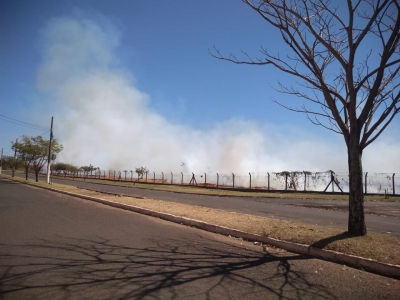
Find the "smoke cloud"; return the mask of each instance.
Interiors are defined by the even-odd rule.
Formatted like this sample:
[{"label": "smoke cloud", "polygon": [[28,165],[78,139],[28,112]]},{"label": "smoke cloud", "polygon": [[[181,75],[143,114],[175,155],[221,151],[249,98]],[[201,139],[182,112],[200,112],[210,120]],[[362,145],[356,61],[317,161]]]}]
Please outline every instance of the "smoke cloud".
[{"label": "smoke cloud", "polygon": [[[150,171],[243,173],[294,170],[324,171],[330,169],[341,171],[347,171],[346,153],[342,137],[333,138],[334,143],[329,144],[312,135],[302,133],[290,127],[283,127],[272,124],[260,124],[251,120],[237,119],[219,123],[209,130],[198,130],[184,124],[172,123],[151,108],[149,95],[139,90],[132,74],[122,67],[115,54],[120,42],[120,34],[111,24],[84,18],[67,17],[52,20],[43,31],[43,44],[44,60],[38,75],[37,88],[50,99],[56,121],[55,128],[55,136],[65,147],[58,160],[81,166],[91,164],[102,169],[129,170],[145,165]],[[386,157],[375,155],[366,158],[366,167],[374,171],[399,169],[399,165],[395,165],[387,157],[398,157],[398,144],[381,142],[375,145],[384,151]]]}]

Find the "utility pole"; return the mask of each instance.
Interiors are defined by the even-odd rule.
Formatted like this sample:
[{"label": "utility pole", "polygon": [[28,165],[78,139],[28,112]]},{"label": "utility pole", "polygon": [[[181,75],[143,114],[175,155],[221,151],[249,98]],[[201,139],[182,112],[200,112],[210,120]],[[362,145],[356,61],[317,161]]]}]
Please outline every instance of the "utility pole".
[{"label": "utility pole", "polygon": [[51,151],[53,135],[52,128],[53,130],[53,118],[52,116],[51,121],[50,137],[49,144],[48,158],[47,173],[47,183],[50,184],[50,174],[51,156]]},{"label": "utility pole", "polygon": [[2,148],[0,160],[0,175],[2,171],[2,160],[3,152],[3,148]]},{"label": "utility pole", "polygon": [[15,170],[16,160],[17,146],[18,142],[18,138],[17,138],[15,143],[15,147],[14,160],[14,164],[12,170],[12,177],[14,177]]}]

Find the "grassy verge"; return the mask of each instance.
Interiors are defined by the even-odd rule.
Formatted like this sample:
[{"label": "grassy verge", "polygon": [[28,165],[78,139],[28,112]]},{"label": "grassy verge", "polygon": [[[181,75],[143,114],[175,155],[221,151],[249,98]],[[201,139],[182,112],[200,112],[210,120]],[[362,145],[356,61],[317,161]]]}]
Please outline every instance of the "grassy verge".
[{"label": "grassy verge", "polygon": [[[400,247],[400,239],[389,236],[371,233],[363,237],[353,237],[339,229],[327,227],[254,216],[191,205],[181,204],[158,200],[148,199],[139,199],[131,197],[121,197],[99,193],[61,184],[53,184],[51,187],[56,189],[100,198],[112,201],[136,206],[157,211],[198,220],[247,232],[271,237],[287,241],[314,246],[320,248],[336,251],[372,259],[382,262],[398,265],[400,265],[400,257],[398,254]],[[28,182],[35,186],[44,186],[49,187],[49,185],[42,182],[36,183],[31,180]],[[22,182],[26,182],[24,179],[16,177],[14,179]],[[0,175],[3,177],[9,178],[9,176]]]},{"label": "grassy verge", "polygon": [[[300,192],[260,191],[256,191],[248,192],[239,190],[230,190],[207,188],[192,186],[164,184],[153,184],[135,183],[127,181],[107,181],[103,180],[75,178],[76,179],[61,178],[64,179],[78,181],[84,181],[94,183],[137,188],[144,189],[148,189],[172,192],[181,193],[206,195],[215,196],[245,197],[260,198],[300,199],[337,200],[347,201],[349,195],[337,193],[333,194],[327,193],[310,193]],[[387,198],[383,195],[364,195],[364,201],[395,202],[400,202],[400,196],[395,196],[391,195]]]}]

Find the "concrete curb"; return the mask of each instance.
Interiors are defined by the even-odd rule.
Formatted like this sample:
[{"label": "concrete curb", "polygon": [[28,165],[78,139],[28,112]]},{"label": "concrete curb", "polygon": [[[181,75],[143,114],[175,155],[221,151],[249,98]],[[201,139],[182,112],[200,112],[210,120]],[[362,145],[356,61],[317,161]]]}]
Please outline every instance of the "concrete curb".
[{"label": "concrete curb", "polygon": [[321,249],[306,245],[289,242],[268,237],[249,233],[212,224],[196,220],[150,210],[130,205],[124,204],[102,199],[64,191],[57,190],[57,189],[39,186],[34,186],[55,192],[92,201],[115,207],[154,217],[188,226],[195,227],[207,231],[233,237],[240,238],[251,241],[255,241],[270,245],[295,253],[307,255],[328,261],[347,265],[348,266],[366,270],[377,274],[391,277],[400,278],[400,266],[378,262],[373,260],[328,250]]}]

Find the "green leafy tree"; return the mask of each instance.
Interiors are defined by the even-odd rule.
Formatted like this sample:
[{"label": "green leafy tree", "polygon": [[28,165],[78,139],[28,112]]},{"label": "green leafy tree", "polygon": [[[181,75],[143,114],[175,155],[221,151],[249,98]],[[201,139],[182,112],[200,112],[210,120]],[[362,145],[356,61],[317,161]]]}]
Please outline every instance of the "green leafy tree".
[{"label": "green leafy tree", "polygon": [[[26,179],[28,179],[29,168],[33,167],[35,174],[36,178],[36,182],[38,182],[38,177],[39,173],[47,162],[49,146],[49,140],[45,140],[42,136],[31,137],[27,136],[23,136],[22,141],[16,143],[12,143],[12,149],[16,151],[19,159],[25,162],[25,167]],[[56,154],[62,151],[63,147],[62,144],[61,146],[55,138],[52,142],[52,153]]]},{"label": "green leafy tree", "polygon": [[12,156],[3,156],[2,159],[2,169],[5,170],[9,169],[10,170],[15,166],[16,169],[24,169],[24,161],[18,158],[18,157],[14,159],[14,157]]},{"label": "green leafy tree", "polygon": [[135,171],[141,179],[150,171],[145,167],[138,167],[140,168],[135,168]]},{"label": "green leafy tree", "polygon": [[85,177],[87,177],[90,175],[88,174],[92,174],[93,171],[101,170],[99,169],[101,168],[95,167],[90,164],[89,166],[81,166],[80,169],[84,171]]},{"label": "green leafy tree", "polygon": [[69,174],[73,174],[79,171],[79,168],[71,164],[61,162],[57,162],[52,164],[52,171],[59,175],[61,173],[63,173],[65,177],[66,176]]},{"label": "green leafy tree", "polygon": [[261,65],[272,66],[284,73],[289,74],[300,80],[296,86],[289,86],[279,83],[279,91],[307,101],[307,105],[295,106],[278,103],[289,110],[305,114],[312,123],[323,127],[343,136],[347,149],[349,176],[349,208],[348,231],[356,237],[367,233],[365,222],[364,208],[362,154],[364,149],[378,138],[400,111],[400,4],[398,0],[344,0],[340,1],[320,0],[241,0],[266,21],[270,28],[279,32],[288,52],[275,54],[262,47],[260,57],[256,57],[243,51],[243,58],[239,58],[234,55],[223,56],[218,49],[210,53],[215,57],[238,64]]}]

